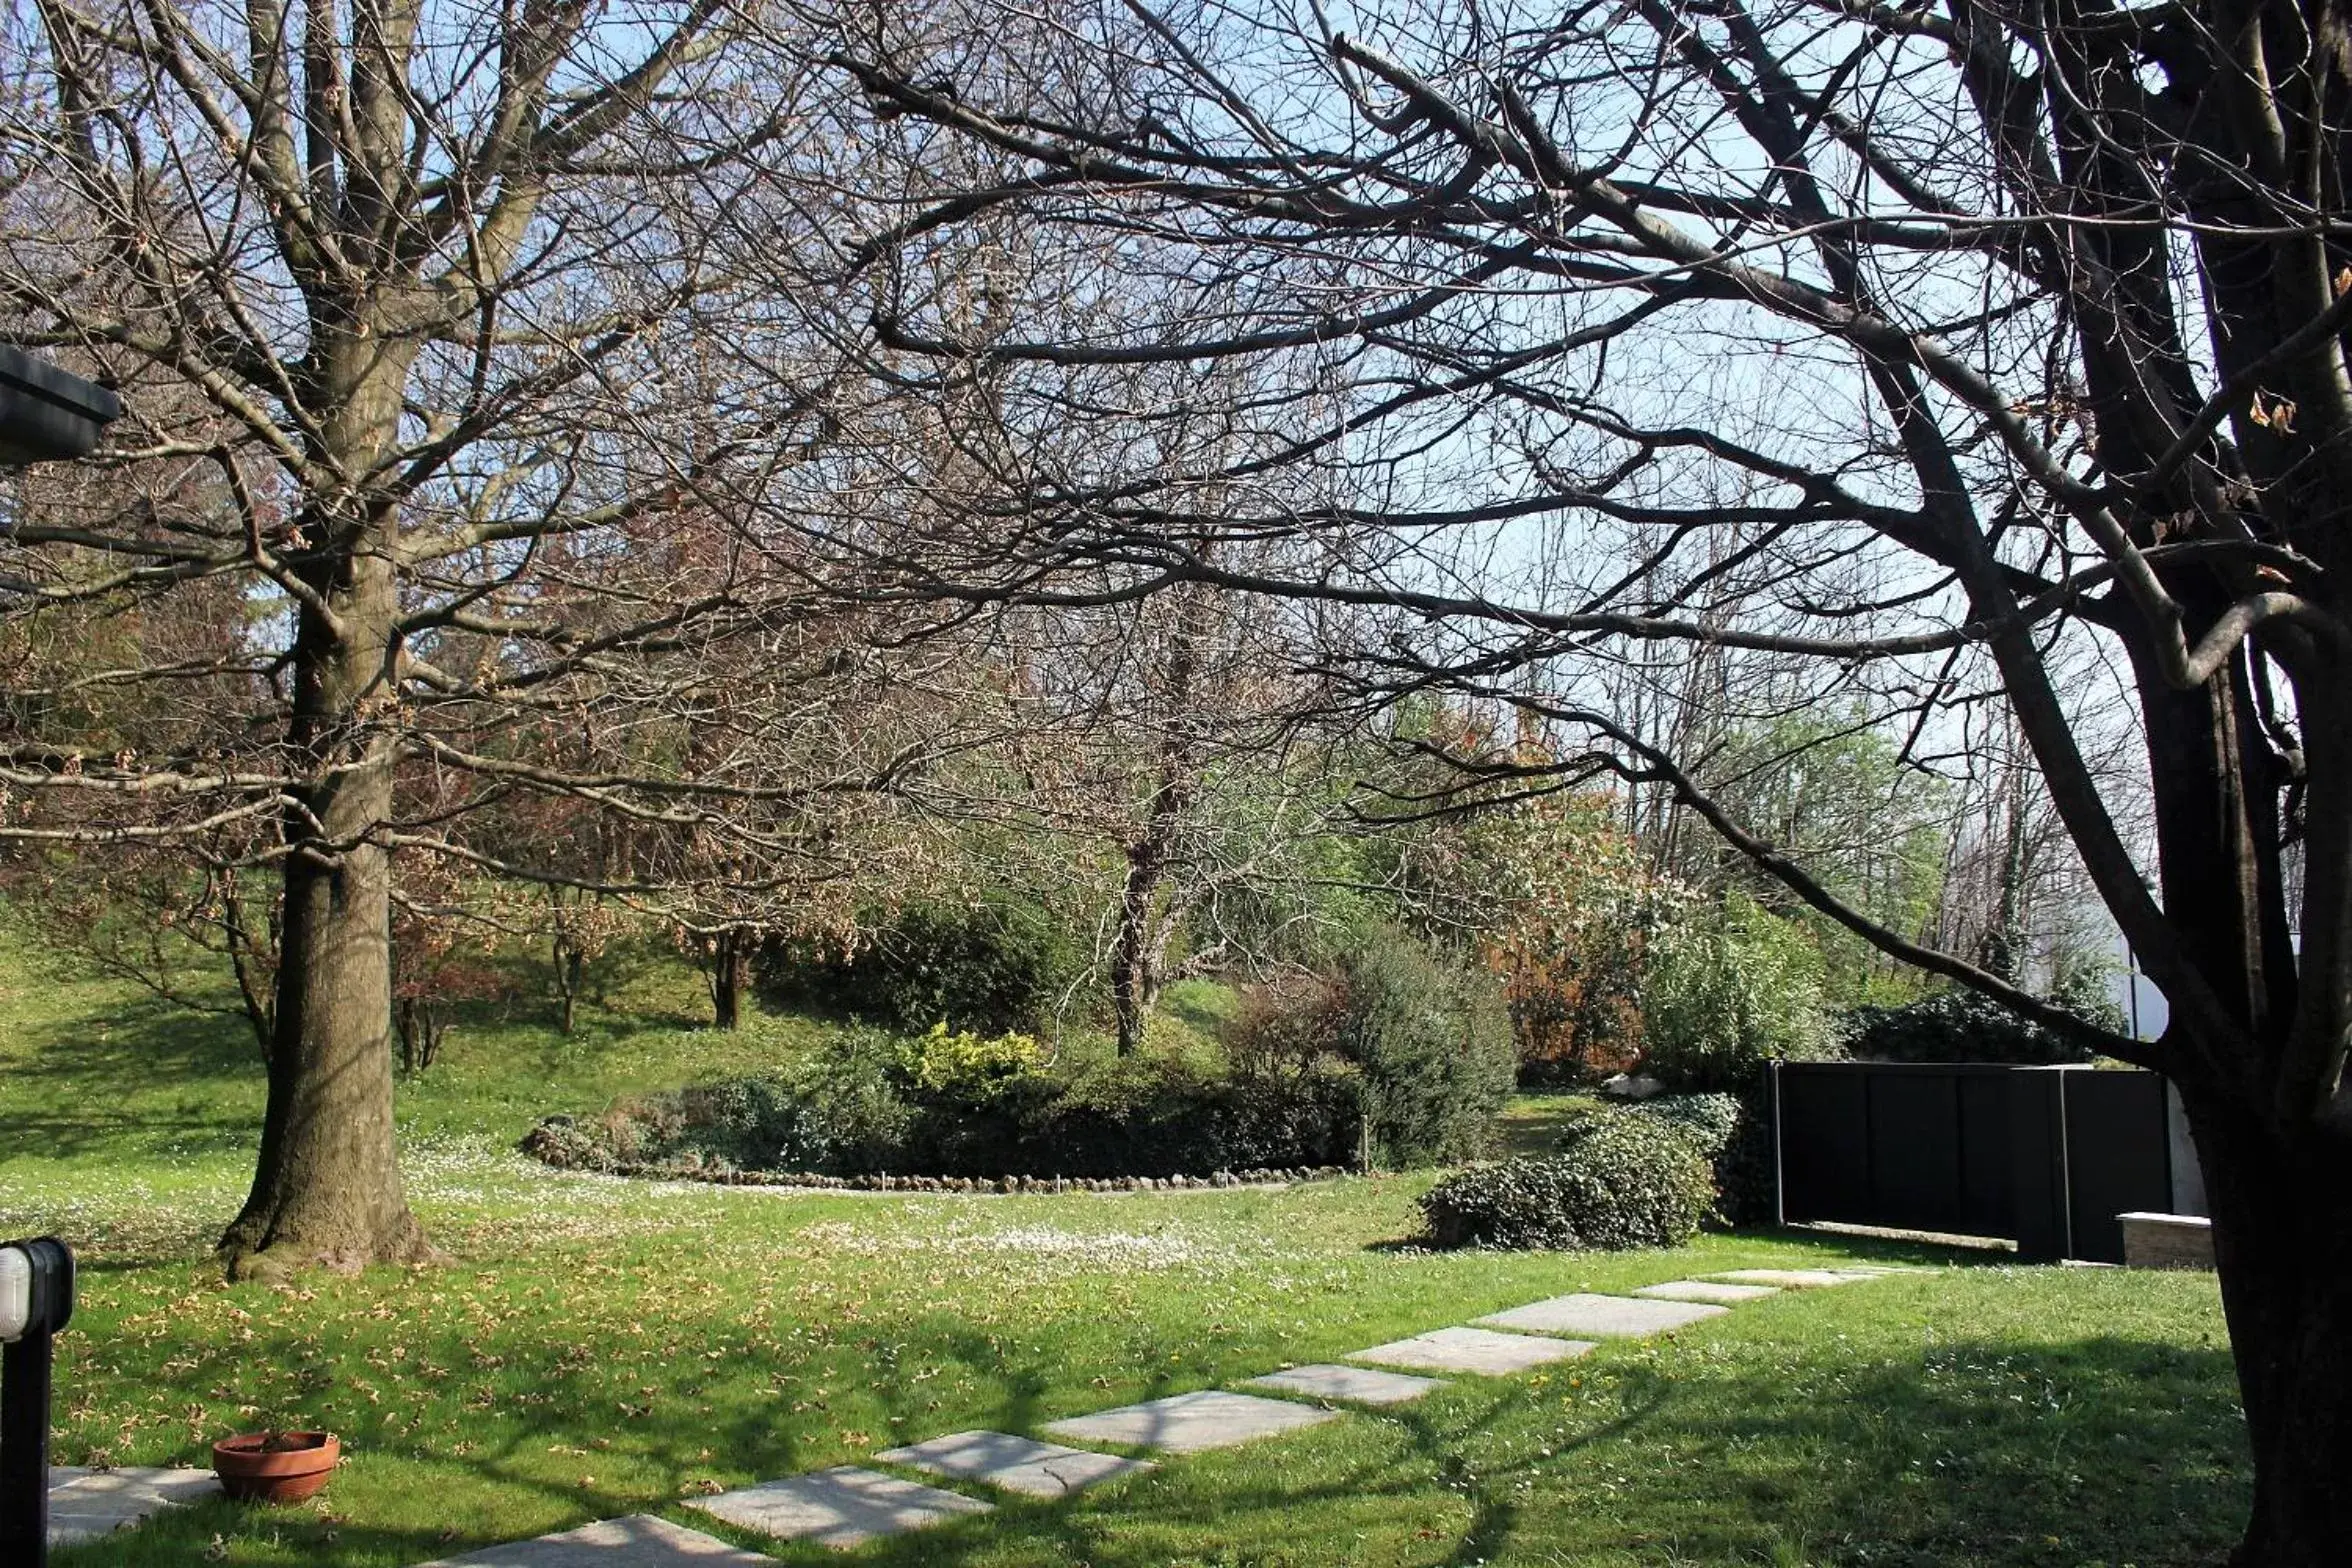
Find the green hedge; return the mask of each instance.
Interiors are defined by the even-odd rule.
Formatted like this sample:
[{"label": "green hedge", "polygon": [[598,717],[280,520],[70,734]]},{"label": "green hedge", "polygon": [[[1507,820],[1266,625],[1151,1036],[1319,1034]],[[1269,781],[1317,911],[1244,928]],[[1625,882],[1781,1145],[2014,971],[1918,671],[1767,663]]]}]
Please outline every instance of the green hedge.
[{"label": "green hedge", "polygon": [[940,1033],[911,1043],[859,1030],[787,1075],[732,1080],[629,1101],[600,1118],[544,1123],[526,1147],[551,1163],[593,1170],[645,1165],[855,1175],[1122,1177],[1353,1164],[1362,1109],[1361,1075],[1330,1065],[1284,1079],[1230,1077],[1155,1058],[1117,1062],[1066,1078],[1019,1062],[1019,1050]]},{"label": "green hedge", "polygon": [[1974,991],[1955,987],[1898,1007],[1856,1007],[1843,1016],[1841,1031],[1847,1052],[1857,1059],[1912,1063],[1959,1062],[2041,1065],[2089,1062],[2093,1057],[2092,1049],[2045,1026],[2027,1020]]}]

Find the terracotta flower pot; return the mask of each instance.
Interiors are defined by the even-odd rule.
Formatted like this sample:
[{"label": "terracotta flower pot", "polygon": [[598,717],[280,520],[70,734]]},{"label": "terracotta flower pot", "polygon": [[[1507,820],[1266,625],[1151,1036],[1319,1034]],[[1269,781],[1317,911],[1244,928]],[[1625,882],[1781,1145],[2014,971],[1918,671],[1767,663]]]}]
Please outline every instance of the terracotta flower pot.
[{"label": "terracotta flower pot", "polygon": [[223,1439],[213,1445],[213,1467],[228,1497],[271,1504],[289,1504],[309,1497],[325,1487],[341,1457],[339,1441],[331,1432],[255,1432]]}]

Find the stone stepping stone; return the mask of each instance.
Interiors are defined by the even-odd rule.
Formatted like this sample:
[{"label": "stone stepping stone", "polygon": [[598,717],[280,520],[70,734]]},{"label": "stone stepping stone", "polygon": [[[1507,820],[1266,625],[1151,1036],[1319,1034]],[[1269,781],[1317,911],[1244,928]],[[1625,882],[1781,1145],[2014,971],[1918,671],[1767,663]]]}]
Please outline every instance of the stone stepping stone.
[{"label": "stone stepping stone", "polygon": [[1245,1380],[1242,1386],[1272,1389],[1328,1400],[1383,1406],[1412,1402],[1445,1385],[1444,1380],[1342,1365],[1312,1364]]},{"label": "stone stepping stone", "polygon": [[528,1541],[508,1543],[426,1565],[421,1568],[673,1568],[682,1564],[696,1568],[773,1568],[773,1558],[743,1550],[717,1538],[649,1515],[634,1515]]},{"label": "stone stepping stone", "polygon": [[1497,1333],[1475,1328],[1450,1327],[1349,1354],[1347,1359],[1425,1371],[1458,1372],[1491,1376],[1507,1376],[1550,1363],[1580,1357],[1599,1347],[1595,1342],[1557,1339],[1531,1335]]},{"label": "stone stepping stone", "polygon": [[1740,1284],[1706,1280],[1682,1280],[1639,1288],[1632,1293],[1640,1298],[1731,1305],[1781,1294],[1779,1287],[1757,1284]]},{"label": "stone stepping stone", "polygon": [[1475,1320],[1479,1326],[1543,1333],[1560,1333],[1600,1337],[1639,1337],[1674,1331],[1705,1319],[1726,1315],[1729,1308],[1718,1305],[1578,1293],[1550,1299]]},{"label": "stone stepping stone", "polygon": [[951,1478],[973,1480],[1034,1497],[1057,1498],[1098,1482],[1157,1468],[1150,1462],[1065,1447],[1016,1435],[986,1431],[968,1431],[931,1439],[875,1454],[876,1460],[910,1466]]},{"label": "stone stepping stone", "polygon": [[1881,1277],[1877,1272],[1789,1269],[1745,1269],[1713,1275],[1712,1279],[1787,1289],[1825,1288]]},{"label": "stone stepping stone", "polygon": [[1053,1423],[1043,1429],[1058,1437],[1080,1442],[1110,1443],[1186,1453],[1231,1446],[1337,1419],[1338,1412],[1311,1408],[1293,1402],[1215,1390],[1201,1390]]},{"label": "stone stepping stone", "polygon": [[853,1466],[842,1466],[688,1501],[687,1505],[742,1528],[782,1539],[809,1540],[828,1547],[849,1548],[873,1539],[937,1525],[956,1517],[993,1511],[989,1503]]},{"label": "stone stepping stone", "polygon": [[125,1467],[102,1470],[60,1466],[50,1469],[48,1543],[54,1547],[89,1540],[136,1525],[159,1510],[222,1494],[211,1470],[186,1468]]}]

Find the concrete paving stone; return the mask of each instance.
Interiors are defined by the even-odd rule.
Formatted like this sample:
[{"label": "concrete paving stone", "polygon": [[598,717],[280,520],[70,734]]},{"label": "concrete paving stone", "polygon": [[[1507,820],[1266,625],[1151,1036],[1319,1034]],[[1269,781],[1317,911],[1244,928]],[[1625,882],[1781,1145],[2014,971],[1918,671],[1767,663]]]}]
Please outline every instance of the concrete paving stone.
[{"label": "concrete paving stone", "polygon": [[1347,1359],[1424,1371],[1457,1372],[1491,1376],[1507,1376],[1550,1363],[1582,1356],[1599,1347],[1593,1342],[1493,1332],[1475,1328],[1449,1327],[1348,1354]]},{"label": "concrete paving stone", "polygon": [[84,1541],[135,1525],[160,1509],[219,1495],[218,1482],[209,1469],[130,1467],[101,1470],[58,1466],[50,1470],[48,1540],[52,1546]]},{"label": "concrete paving stone", "polygon": [[773,1558],[743,1550],[712,1536],[644,1514],[594,1523],[575,1530],[524,1541],[507,1543],[426,1565],[421,1568],[678,1568],[773,1568]]},{"label": "concrete paving stone", "polygon": [[686,1501],[688,1505],[736,1526],[782,1539],[807,1540],[831,1547],[848,1548],[872,1539],[937,1525],[957,1516],[990,1512],[992,1504],[853,1466],[843,1466]]},{"label": "concrete paving stone", "polygon": [[1043,1498],[1061,1497],[1097,1482],[1156,1469],[1150,1462],[1065,1447],[1017,1435],[986,1431],[969,1431],[939,1437],[878,1453],[876,1460],[923,1469],[946,1477],[980,1481],[1003,1489]]},{"label": "concrete paving stone", "polygon": [[1729,1305],[1770,1297],[1781,1293],[1778,1287],[1755,1284],[1739,1284],[1705,1280],[1682,1280],[1638,1288],[1633,1294],[1641,1298]]},{"label": "concrete paving stone", "polygon": [[1825,1288],[1876,1278],[1878,1274],[1849,1271],[1790,1269],[1746,1269],[1708,1276],[1713,1279],[1740,1283],[1771,1286],[1787,1289]]},{"label": "concrete paving stone", "polygon": [[1727,1314],[1728,1308],[1718,1305],[1580,1293],[1553,1298],[1474,1320],[1481,1327],[1599,1337],[1640,1337],[1673,1331],[1703,1320]]},{"label": "concrete paving stone", "polygon": [[1444,1380],[1342,1365],[1312,1364],[1246,1380],[1241,1386],[1272,1389],[1328,1400],[1385,1406],[1411,1402],[1446,1384]]},{"label": "concrete paving stone", "polygon": [[1234,1445],[1336,1419],[1338,1412],[1311,1408],[1292,1402],[1215,1390],[1200,1390],[1049,1424],[1043,1430],[1063,1439],[1156,1448],[1173,1453],[1186,1453]]}]

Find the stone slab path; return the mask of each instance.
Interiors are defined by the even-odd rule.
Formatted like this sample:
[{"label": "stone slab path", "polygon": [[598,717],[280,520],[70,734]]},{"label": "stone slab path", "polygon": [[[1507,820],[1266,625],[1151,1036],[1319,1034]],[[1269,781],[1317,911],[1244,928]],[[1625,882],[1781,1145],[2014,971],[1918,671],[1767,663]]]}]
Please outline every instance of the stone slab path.
[{"label": "stone slab path", "polygon": [[773,1558],[745,1551],[715,1537],[647,1515],[635,1515],[522,1542],[507,1543],[427,1565],[422,1568],[773,1568]]},{"label": "stone slab path", "polygon": [[1710,1318],[1728,1315],[1729,1308],[1717,1305],[1579,1293],[1553,1298],[1474,1320],[1481,1327],[1598,1337],[1641,1337],[1673,1331]]},{"label": "stone slab path", "polygon": [[1743,1284],[1706,1280],[1682,1280],[1639,1288],[1631,1293],[1639,1298],[1731,1305],[1769,1297],[1782,1293],[1778,1287],[1756,1284]]},{"label": "stone slab path", "polygon": [[1180,1454],[1231,1446],[1339,1418],[1337,1412],[1312,1408],[1293,1402],[1214,1390],[1200,1390],[1048,1424],[1043,1431],[1074,1441],[1149,1447]]},{"label": "stone slab path", "polygon": [[[1624,1295],[1575,1292],[1347,1354],[1345,1361],[1427,1372],[1506,1376],[1585,1356],[1604,1338],[1660,1335],[1725,1315],[1736,1305],[1796,1289],[1838,1287],[1905,1270],[1856,1266],[1834,1269],[1745,1269],[1639,1287]],[[988,1502],[854,1466],[838,1466],[685,1503],[746,1530],[839,1548],[992,1510]],[[1283,1399],[1209,1388],[1057,1421],[1042,1430],[1075,1442],[1189,1453],[1235,1445],[1340,1419],[1340,1411]],[[1106,1480],[1153,1470],[1153,1463],[1001,1432],[974,1429],[883,1451],[875,1460],[1051,1501]],[[650,1516],[635,1516],[430,1564],[423,1568],[742,1568],[773,1560]],[[1320,1362],[1245,1379],[1240,1386],[1328,1402],[1377,1407],[1409,1403],[1445,1386],[1445,1379]],[[83,1513],[96,1520],[102,1508],[144,1507],[107,1518],[132,1520],[182,1497],[142,1493],[139,1475],[172,1477],[160,1490],[210,1488],[208,1472],[117,1472],[67,1481],[98,1480]]]},{"label": "stone slab path", "polygon": [[59,1466],[50,1470],[48,1543],[53,1546],[81,1542],[134,1526],[160,1509],[219,1495],[220,1489],[212,1472],[204,1469],[129,1467],[101,1470]]},{"label": "stone slab path", "polygon": [[953,1479],[972,1480],[1033,1497],[1057,1498],[1102,1481],[1156,1469],[1151,1462],[1066,1447],[1016,1435],[989,1431],[966,1431],[876,1453],[876,1461],[909,1466]]},{"label": "stone slab path", "polygon": [[1445,1328],[1348,1354],[1347,1359],[1424,1371],[1459,1372],[1490,1376],[1508,1376],[1554,1362],[1580,1357],[1599,1347],[1594,1342],[1556,1339],[1530,1335],[1499,1333],[1468,1327]]},{"label": "stone slab path", "polygon": [[1746,1269],[1726,1272],[1709,1277],[1717,1280],[1788,1289],[1826,1288],[1858,1282],[1880,1277],[1882,1271],[1778,1269]]},{"label": "stone slab path", "polygon": [[687,1501],[687,1505],[744,1529],[787,1540],[807,1540],[835,1548],[853,1547],[873,1538],[940,1524],[954,1517],[992,1512],[987,1502],[852,1466],[842,1466]]},{"label": "stone slab path", "polygon": [[1240,1386],[1270,1389],[1327,1400],[1383,1406],[1412,1402],[1445,1385],[1445,1380],[1343,1365],[1312,1364],[1245,1380]]}]

